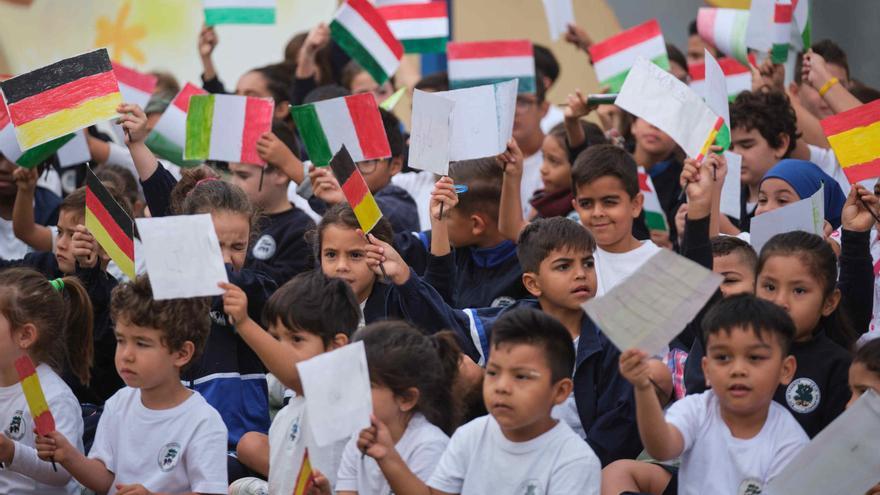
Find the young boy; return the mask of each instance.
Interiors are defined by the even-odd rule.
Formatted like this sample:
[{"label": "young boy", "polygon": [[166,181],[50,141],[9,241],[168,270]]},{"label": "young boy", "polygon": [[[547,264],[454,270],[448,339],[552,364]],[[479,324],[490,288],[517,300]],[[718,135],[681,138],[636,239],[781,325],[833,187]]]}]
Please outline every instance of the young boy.
[{"label": "young boy", "polygon": [[517,95],[512,136],[516,141],[522,151],[524,158],[522,168],[522,181],[520,190],[522,213],[524,218],[529,218],[532,208],[529,202],[535,192],[543,187],[540,170],[543,162],[543,156],[542,147],[545,136],[541,126],[542,119],[547,115],[550,103],[545,100],[546,90],[544,83],[544,76],[539,70],[535,72],[535,94],[523,93]]},{"label": "young boy", "polygon": [[710,310],[703,322],[707,357],[702,358],[702,367],[712,389],[701,394],[690,395],[674,403],[664,415],[650,380],[645,353],[635,349],[626,351],[620,357],[620,371],[634,386],[640,436],[649,454],[657,460],[668,460],[681,456],[679,493],[690,494],[717,493],[759,493],[808,442],[808,438],[798,423],[784,407],[774,402],[773,397],[779,384],[787,384],[793,376],[796,364],[793,356],[788,353],[795,331],[793,322],[783,309],[750,295],[739,295],[724,300]]},{"label": "young boy", "polygon": [[484,402],[490,414],[472,421],[456,431],[427,484],[420,482],[397,456],[391,454],[379,462],[392,464],[382,469],[395,493],[446,494],[521,493],[526,494],[598,494],[600,486],[600,466],[597,457],[586,444],[564,424],[551,417],[551,409],[565,401],[573,388],[570,372],[576,359],[566,328],[552,317],[533,309],[517,309],[506,313],[495,323],[490,343],[492,351],[488,361],[483,387]]},{"label": "young boy", "polygon": [[[16,165],[0,153],[0,256],[9,259],[16,259],[24,257],[29,251],[28,245],[17,237],[13,232],[13,210],[20,187],[13,175],[16,170]],[[47,188],[37,185],[35,180],[29,189],[32,199],[33,217],[35,222],[40,225],[53,225],[57,223],[61,198]]]},{"label": "young boy", "polygon": [[183,387],[180,372],[202,351],[209,333],[209,298],[196,298],[154,301],[149,280],[143,276],[114,290],[111,305],[117,343],[115,358],[116,369],[127,385],[107,401],[98,426],[94,443],[87,458],[57,431],[36,441],[41,459],[57,461],[84,486],[98,493],[186,493],[227,494],[226,454],[227,430],[218,412],[198,393]]},{"label": "young boy", "polygon": [[711,239],[711,246],[713,258],[713,271],[724,277],[720,287],[721,293],[725,297],[741,294],[754,294],[757,264],[758,259],[754,248],[746,242],[734,236],[718,236]]}]

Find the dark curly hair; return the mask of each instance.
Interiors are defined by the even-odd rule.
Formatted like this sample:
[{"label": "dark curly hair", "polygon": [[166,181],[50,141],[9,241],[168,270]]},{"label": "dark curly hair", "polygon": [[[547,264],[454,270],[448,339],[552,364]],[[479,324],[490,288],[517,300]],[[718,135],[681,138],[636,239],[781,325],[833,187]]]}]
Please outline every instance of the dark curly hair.
[{"label": "dark curly hair", "polygon": [[777,91],[759,92],[744,91],[739,94],[731,105],[730,110],[731,127],[758,131],[771,147],[776,148],[782,145],[781,135],[788,135],[790,139],[784,158],[788,157],[795,147],[800,134],[797,130],[797,121],[795,112],[787,96],[783,93]]}]

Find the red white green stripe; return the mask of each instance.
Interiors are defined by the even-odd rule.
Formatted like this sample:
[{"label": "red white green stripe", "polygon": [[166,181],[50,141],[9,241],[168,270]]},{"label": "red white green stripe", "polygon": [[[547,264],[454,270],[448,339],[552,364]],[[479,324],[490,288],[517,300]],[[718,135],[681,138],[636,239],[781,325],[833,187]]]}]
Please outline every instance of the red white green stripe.
[{"label": "red white green stripe", "polygon": [[657,194],[650,176],[645,171],[644,167],[639,167],[638,174],[640,192],[643,194],[644,199],[643,208],[645,212],[645,217],[646,225],[649,230],[661,231],[668,232],[669,228],[666,216],[662,208]]},{"label": "red white green stripe", "polygon": [[526,39],[517,40],[505,40],[474,42],[450,42],[447,46],[447,60],[450,89],[456,89],[494,84],[518,78],[518,93],[535,93],[535,68],[532,42]]},{"label": "red white green stripe", "polygon": [[272,99],[223,94],[193,95],[190,100],[186,123],[186,139],[183,159],[192,160],[216,160],[265,166],[266,162],[257,154],[256,143],[262,134],[271,131],[271,126],[274,104]]},{"label": "red white green stripe", "polygon": [[[729,100],[733,101],[740,92],[751,90],[751,73],[749,67],[745,66],[735,59],[730,57],[724,57],[717,60],[724,74]],[[692,90],[701,96],[705,98],[705,63],[691,63],[688,67],[691,80],[689,84]],[[755,56],[752,54],[748,57],[752,64],[757,64]]]},{"label": "red white green stripe", "polygon": [[669,70],[669,63],[665,43],[659,23],[654,19],[624,31],[590,47],[589,51],[595,72],[601,86],[608,86],[613,93],[619,92],[620,88],[635,60],[640,56],[644,57],[664,69]]},{"label": "red white green stripe", "polygon": [[183,156],[183,151],[186,139],[186,116],[191,96],[207,94],[204,90],[190,83],[187,83],[175,97],[157,122],[146,142],[151,151],[157,155],[176,164],[183,166],[191,166],[201,162],[184,161]]},{"label": "red white green stripe", "polygon": [[748,22],[749,10],[703,7],[698,10],[697,21],[698,33],[702,39],[719,50],[724,54],[734,58],[744,64],[748,64],[746,41],[746,33]]},{"label": "red white green stripe", "polygon": [[291,112],[299,132],[303,139],[310,159],[317,166],[328,165],[336,152],[344,145],[355,162],[389,157],[391,153],[390,148],[376,101],[371,92],[292,107]]},{"label": "red white green stripe", "polygon": [[355,60],[381,85],[397,70],[403,55],[403,46],[392,33],[386,22],[373,6],[366,0],[347,0],[337,11],[330,25],[331,36],[336,42],[351,58]]},{"label": "red white green stripe", "polygon": [[377,9],[380,14],[387,23],[394,36],[401,42],[406,53],[434,53],[446,51],[446,45],[449,35],[449,25],[447,5],[445,1],[434,1],[426,3],[416,3],[398,4],[381,7]]},{"label": "red white green stripe", "polygon": [[205,24],[211,26],[222,24],[274,24],[276,16],[276,0],[203,0],[205,19]]},{"label": "red white green stripe", "polygon": [[782,64],[786,62],[788,58],[789,45],[791,37],[792,23],[792,5],[790,0],[776,0],[774,7],[774,16],[772,29],[773,41],[770,54],[773,64]]}]

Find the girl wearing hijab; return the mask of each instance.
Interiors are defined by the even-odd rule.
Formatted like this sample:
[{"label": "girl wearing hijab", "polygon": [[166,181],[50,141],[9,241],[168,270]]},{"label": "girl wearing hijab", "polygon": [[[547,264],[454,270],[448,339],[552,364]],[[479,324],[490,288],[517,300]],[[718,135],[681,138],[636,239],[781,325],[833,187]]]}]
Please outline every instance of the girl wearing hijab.
[{"label": "girl wearing hijab", "polygon": [[841,223],[841,214],[846,198],[839,184],[832,177],[825,173],[816,165],[809,161],[793,159],[783,159],[766,173],[759,187],[758,204],[755,214],[759,215],[812,196],[824,185],[824,202],[825,220],[830,226],[832,231],[838,229]]}]

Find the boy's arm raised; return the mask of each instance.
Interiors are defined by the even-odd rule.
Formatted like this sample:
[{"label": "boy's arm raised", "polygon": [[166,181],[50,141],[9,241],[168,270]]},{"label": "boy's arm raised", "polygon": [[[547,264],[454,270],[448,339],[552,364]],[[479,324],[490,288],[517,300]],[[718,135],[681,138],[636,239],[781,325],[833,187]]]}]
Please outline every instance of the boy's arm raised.
[{"label": "boy's arm raised", "polygon": [[50,228],[36,224],[34,214],[34,198],[38,174],[36,169],[17,168],[12,174],[17,187],[17,192],[13,206],[13,213],[12,218],[14,235],[37,251],[52,251],[52,232]]},{"label": "boy's arm raised", "polygon": [[497,161],[504,170],[499,210],[499,230],[504,237],[516,243],[520,233],[527,224],[522,215],[521,194],[521,185],[523,170],[523,155],[515,140],[511,139],[508,143],[507,150],[497,157]]}]

